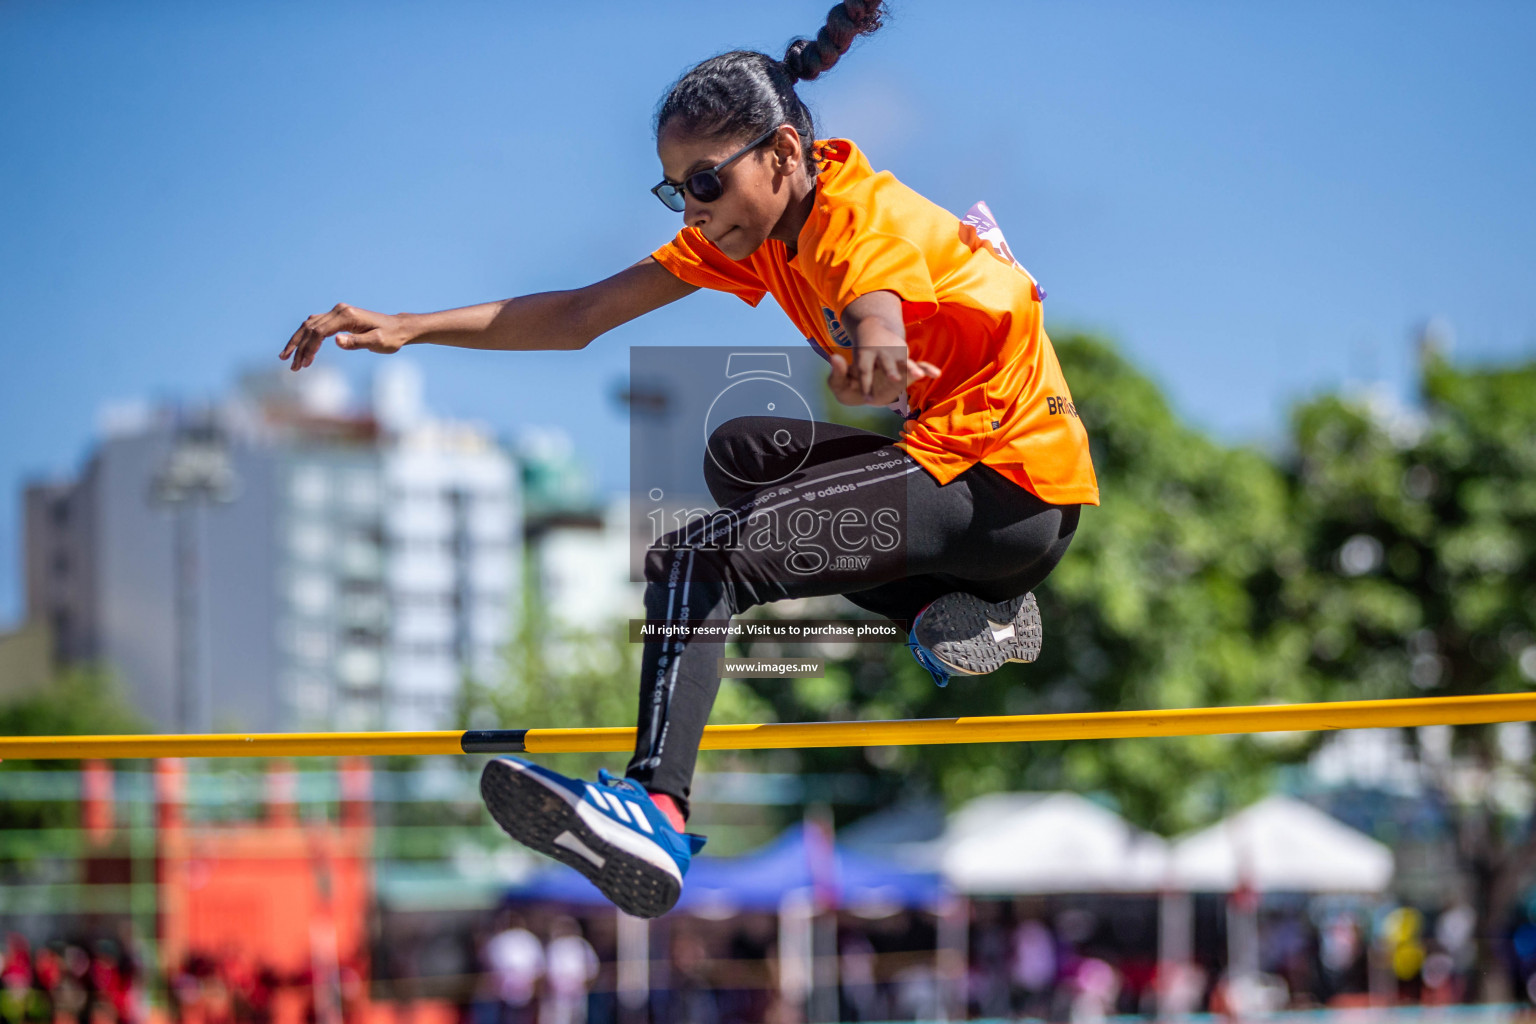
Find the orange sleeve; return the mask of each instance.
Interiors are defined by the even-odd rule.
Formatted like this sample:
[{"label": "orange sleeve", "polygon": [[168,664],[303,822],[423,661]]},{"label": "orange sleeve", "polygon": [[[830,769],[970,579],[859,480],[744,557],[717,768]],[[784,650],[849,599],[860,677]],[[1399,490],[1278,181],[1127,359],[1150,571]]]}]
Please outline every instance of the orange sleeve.
[{"label": "orange sleeve", "polygon": [[804,273],[812,285],[839,317],[851,302],[863,295],[882,290],[892,291],[902,299],[904,323],[915,323],[931,317],[939,309],[932,278],[922,250],[908,238],[878,230],[869,223],[868,212],[860,205],[846,204],[829,211],[828,220],[809,259],[803,261]]},{"label": "orange sleeve", "polygon": [[756,307],[769,290],[750,265],[732,260],[706,239],[696,228],[684,228],[672,241],[653,252],[652,257],[666,269],[685,283],[710,289],[731,292],[752,306]]}]

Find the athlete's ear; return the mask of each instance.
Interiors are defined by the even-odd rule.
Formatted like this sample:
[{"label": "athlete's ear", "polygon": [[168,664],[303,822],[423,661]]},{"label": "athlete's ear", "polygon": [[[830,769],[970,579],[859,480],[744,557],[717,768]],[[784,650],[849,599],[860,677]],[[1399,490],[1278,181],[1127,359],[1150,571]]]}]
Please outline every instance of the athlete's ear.
[{"label": "athlete's ear", "polygon": [[797,131],[791,126],[786,124],[779,127],[775,138],[774,153],[776,171],[786,176],[791,175],[799,169],[803,162],[802,140]]}]

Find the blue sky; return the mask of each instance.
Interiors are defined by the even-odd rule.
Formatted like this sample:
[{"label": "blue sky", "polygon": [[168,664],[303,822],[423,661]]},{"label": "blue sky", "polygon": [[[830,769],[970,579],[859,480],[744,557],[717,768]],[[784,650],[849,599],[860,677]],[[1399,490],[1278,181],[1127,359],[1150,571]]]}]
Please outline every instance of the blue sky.
[{"label": "blue sky", "polygon": [[[8,354],[0,411],[0,624],[20,615],[19,494],[24,479],[73,471],[89,447],[102,404],[135,398],[196,400],[223,392],[239,369],[268,365],[301,318],[342,300],[385,311],[434,309],[588,282],[622,268],[668,238],[679,222],[645,191],[659,176],[648,119],[665,86],[697,59],[740,45],[774,52],[823,23],[827,0],[721,5],[710,19],[688,18],[689,7],[638,0],[567,7],[513,2],[204,4],[11,1],[0,6],[0,302]],[[875,162],[951,211],[987,199],[1020,257],[1046,286],[1048,326],[1104,331],[1161,382],[1185,416],[1228,441],[1272,441],[1291,402],[1315,391],[1379,380],[1405,393],[1416,324],[1439,315],[1456,327],[1458,359],[1483,362],[1536,357],[1536,111],[1536,6],[1525,3],[1305,2],[894,2],[895,17],[824,80],[802,86],[823,134],[854,137]],[[787,343],[798,339],[780,312],[703,292],[608,335],[581,353],[501,354],[415,349],[433,408],[513,434],[529,424],[562,425],[608,486],[623,485],[623,418],[610,400],[633,344]],[[321,357],[363,382],[380,357],[328,349]]]}]

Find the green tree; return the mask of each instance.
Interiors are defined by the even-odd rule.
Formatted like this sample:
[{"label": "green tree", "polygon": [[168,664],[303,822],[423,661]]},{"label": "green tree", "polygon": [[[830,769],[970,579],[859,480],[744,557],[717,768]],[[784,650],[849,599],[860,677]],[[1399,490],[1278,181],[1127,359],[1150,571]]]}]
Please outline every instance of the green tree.
[{"label": "green tree", "polygon": [[[1536,364],[1479,369],[1457,368],[1430,350],[1421,365],[1421,403],[1411,410],[1383,401],[1323,397],[1298,409],[1294,418],[1295,456],[1288,470],[1298,516],[1305,529],[1305,572],[1288,578],[1283,602],[1311,638],[1307,669],[1340,698],[1374,698],[1485,693],[1528,689],[1536,679]],[[1500,960],[1507,912],[1536,869],[1536,840],[1531,833],[1529,758],[1501,752],[1497,727],[1456,727],[1447,753],[1416,745],[1421,773],[1451,811],[1464,884],[1479,916],[1484,997],[1506,999],[1508,972]]]},{"label": "green tree", "polygon": [[[129,707],[107,673],[93,668],[63,669],[50,686],[0,705],[0,735],[21,737],[28,736],[130,734],[150,731],[147,721]],[[78,802],[11,800],[0,799],[0,828],[17,830],[78,827],[79,821]],[[0,798],[4,793],[3,773],[15,771],[36,771],[79,770],[79,761],[11,761],[0,763]]]}]

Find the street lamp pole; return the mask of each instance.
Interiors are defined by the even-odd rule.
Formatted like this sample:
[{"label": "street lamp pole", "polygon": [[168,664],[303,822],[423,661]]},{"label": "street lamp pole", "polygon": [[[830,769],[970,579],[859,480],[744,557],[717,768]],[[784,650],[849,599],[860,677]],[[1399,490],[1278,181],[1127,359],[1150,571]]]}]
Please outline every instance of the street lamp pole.
[{"label": "street lamp pole", "polygon": [[179,730],[189,733],[212,732],[212,685],[206,638],[206,610],[202,592],[205,549],[203,507],[234,501],[237,483],[224,435],[211,421],[180,429],[173,450],[153,484],[152,499],[173,510],[177,637],[176,674],[176,712]]}]

